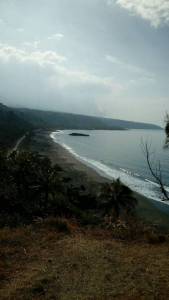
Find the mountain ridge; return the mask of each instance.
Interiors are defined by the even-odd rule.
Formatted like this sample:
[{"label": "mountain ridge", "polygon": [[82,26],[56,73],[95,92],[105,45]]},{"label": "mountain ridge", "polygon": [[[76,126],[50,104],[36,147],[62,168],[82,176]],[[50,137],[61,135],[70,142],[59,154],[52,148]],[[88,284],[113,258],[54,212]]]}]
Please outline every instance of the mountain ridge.
[{"label": "mountain ridge", "polygon": [[107,118],[69,113],[39,110],[23,108],[12,108],[0,103],[0,148],[8,148],[14,144],[18,138],[19,138],[27,132],[35,129],[54,130],[63,130],[67,129],[76,130],[115,130],[138,129],[142,129],[161,130],[160,126],[153,124],[137,122],[129,121]]},{"label": "mountain ridge", "polygon": [[161,130],[162,128],[155,124],[140,122],[117,119],[108,118],[104,117],[90,116],[80,114],[76,114],[64,112],[51,111],[39,110],[24,108],[18,108],[14,110],[24,115],[24,118],[35,126],[43,127],[46,126],[56,127],[59,129],[88,129],[113,130],[136,129],[150,129]]}]

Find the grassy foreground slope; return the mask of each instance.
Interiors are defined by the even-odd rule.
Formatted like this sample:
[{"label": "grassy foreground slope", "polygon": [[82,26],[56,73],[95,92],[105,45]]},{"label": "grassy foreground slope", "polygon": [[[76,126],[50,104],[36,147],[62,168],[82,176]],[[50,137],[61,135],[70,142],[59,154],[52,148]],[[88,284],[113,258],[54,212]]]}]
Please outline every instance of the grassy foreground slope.
[{"label": "grassy foreground slope", "polygon": [[103,230],[86,230],[79,228],[77,224],[69,222],[67,225],[69,229],[69,233],[59,231],[57,223],[53,220],[49,220],[42,223],[36,224],[24,228],[12,229],[0,229],[1,247],[1,259],[0,272],[1,279],[0,300],[16,299],[33,300],[33,299],[84,300],[94,299],[99,300],[107,299],[136,300],[150,300],[159,299],[164,300],[168,299],[169,289],[169,283],[168,278],[169,268],[168,251],[169,243],[159,244],[151,244],[144,241],[135,241],[131,242],[115,240],[109,231]]}]

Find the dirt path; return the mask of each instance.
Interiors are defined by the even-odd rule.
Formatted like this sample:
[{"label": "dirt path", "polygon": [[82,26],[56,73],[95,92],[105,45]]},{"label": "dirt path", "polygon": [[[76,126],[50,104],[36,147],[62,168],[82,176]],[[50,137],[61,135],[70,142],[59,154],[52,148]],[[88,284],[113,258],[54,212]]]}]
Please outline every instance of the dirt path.
[{"label": "dirt path", "polygon": [[18,139],[14,147],[8,151],[8,157],[11,153],[12,155],[12,152],[17,151],[19,147],[23,141],[26,137],[26,135],[22,136],[22,137]]}]

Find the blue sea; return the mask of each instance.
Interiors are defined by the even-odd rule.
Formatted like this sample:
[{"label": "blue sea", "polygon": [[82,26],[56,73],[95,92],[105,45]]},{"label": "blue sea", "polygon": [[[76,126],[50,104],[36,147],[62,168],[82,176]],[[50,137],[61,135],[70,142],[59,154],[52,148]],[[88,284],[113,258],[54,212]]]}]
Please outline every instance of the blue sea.
[{"label": "blue sea", "polygon": [[[152,158],[152,163],[155,169],[157,167],[160,160],[163,179],[168,192],[169,190],[169,149],[164,149],[165,137],[165,133],[161,130],[136,130],[114,131],[99,131],[93,130],[89,131],[83,130],[65,130],[51,133],[51,138],[57,143],[61,145],[74,155],[78,159],[94,169],[103,176],[111,179],[118,178],[125,184],[135,191],[140,193],[149,198],[160,201],[163,199],[158,185],[152,176],[148,168],[145,156],[143,152],[142,145],[143,142],[147,142],[151,146]],[[77,136],[77,137],[68,135],[73,132],[83,133],[91,135],[88,137]]]}]

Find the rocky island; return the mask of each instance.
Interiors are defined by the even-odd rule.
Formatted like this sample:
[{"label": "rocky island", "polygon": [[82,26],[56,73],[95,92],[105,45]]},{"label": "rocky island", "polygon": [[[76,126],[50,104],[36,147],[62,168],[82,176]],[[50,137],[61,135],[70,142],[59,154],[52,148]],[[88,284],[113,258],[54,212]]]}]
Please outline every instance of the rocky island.
[{"label": "rocky island", "polygon": [[77,136],[81,137],[79,136],[84,137],[89,137],[90,135],[89,134],[79,133],[71,133],[68,135],[72,136],[76,136],[79,137]]}]

